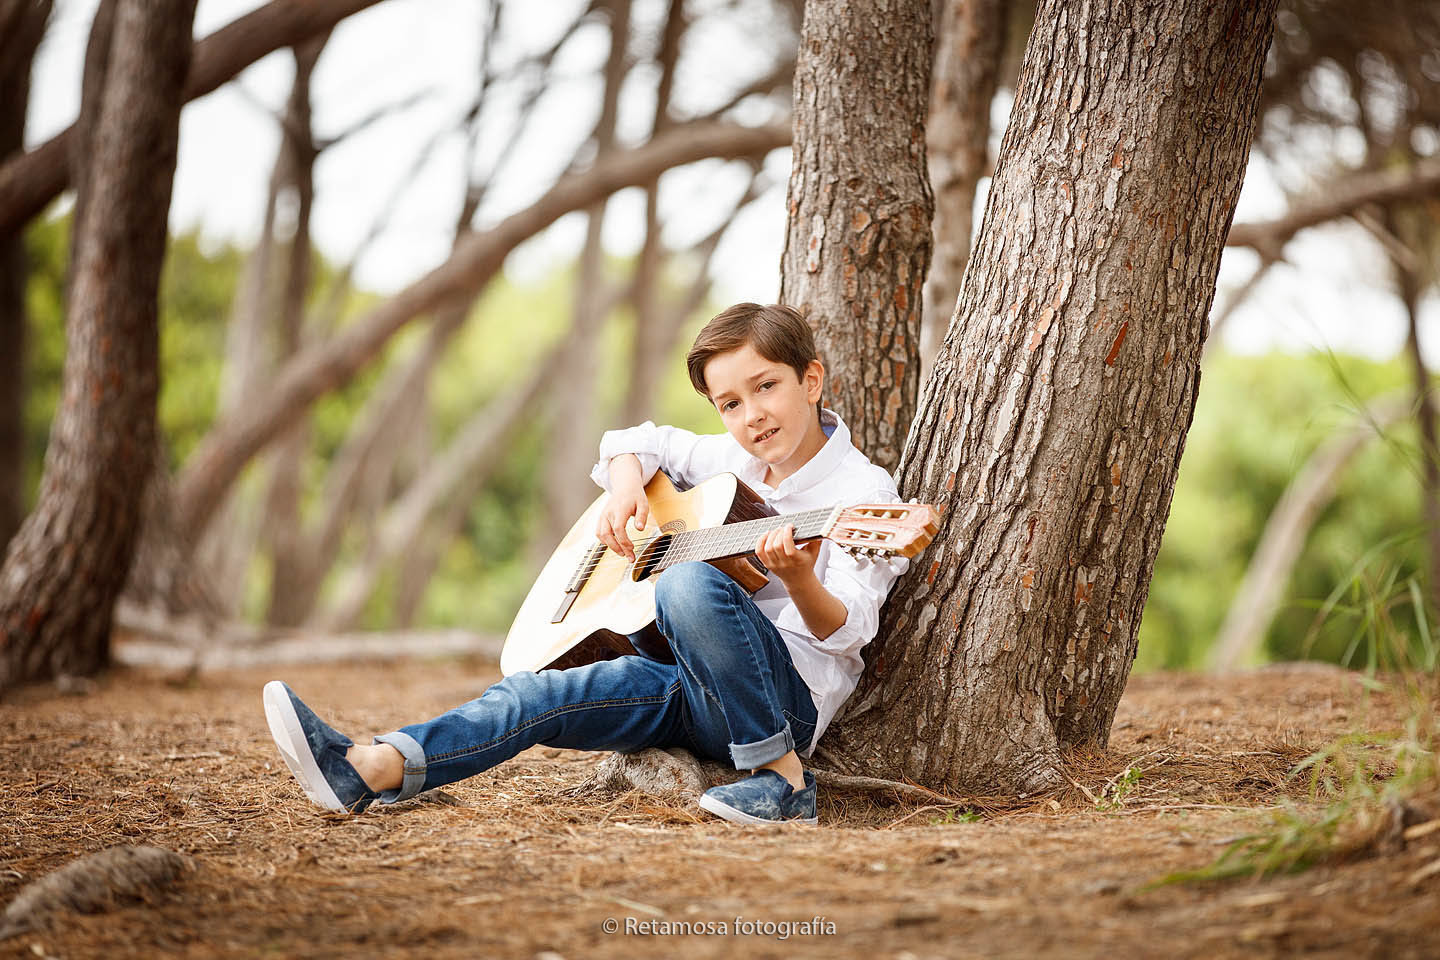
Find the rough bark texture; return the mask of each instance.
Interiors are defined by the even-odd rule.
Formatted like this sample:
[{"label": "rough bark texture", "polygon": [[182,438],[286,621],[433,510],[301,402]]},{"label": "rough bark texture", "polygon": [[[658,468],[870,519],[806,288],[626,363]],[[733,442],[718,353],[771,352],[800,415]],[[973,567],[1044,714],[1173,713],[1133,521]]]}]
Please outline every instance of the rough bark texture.
[{"label": "rough bark texture", "polygon": [[[25,450],[24,439],[25,369],[27,322],[25,304],[27,270],[23,234],[19,231],[0,232],[0,558],[25,513]],[[0,0],[0,164],[22,151],[32,63],[51,10],[51,0]]]},{"label": "rough bark texture", "polygon": [[886,5],[847,0],[806,5],[794,83],[793,160],[787,200],[789,224],[782,264],[781,300],[805,313],[816,332],[817,349],[828,372],[825,401],[848,422],[855,444],[879,464],[894,470],[916,405],[923,286],[931,252],[930,222],[933,204],[926,169],[925,120],[929,98],[932,16],[928,0],[894,0]]},{"label": "rough bark texture", "polygon": [[827,752],[847,766],[881,776],[971,792],[1028,793],[1058,784],[1063,750],[1083,744],[1104,745],[1136,651],[1137,632],[1198,392],[1200,359],[1219,261],[1246,165],[1275,3],[1112,0],[1080,6],[1049,0],[1040,5],[959,310],[928,382],[900,470],[900,490],[945,510],[941,533],[891,595],[860,686],[832,735]]},{"label": "rough bark texture", "polygon": [[82,197],[77,209],[67,321],[67,350],[61,400],[50,439],[38,504],[14,538],[0,578],[0,688],[61,673],[90,674],[108,662],[112,606],[126,579],[138,533],[143,492],[153,464],[158,373],[157,295],[176,152],[179,112],[190,53],[195,0],[174,0],[164,3],[121,0],[115,6],[102,84],[87,85],[81,121],[86,133],[85,172],[77,171]]},{"label": "rough bark texture", "polygon": [[997,88],[1009,9],[1007,0],[944,0],[937,27],[935,62],[927,135],[929,174],[935,197],[934,255],[925,289],[924,315],[920,346],[922,379],[927,374],[953,316],[970,250],[975,194],[980,179],[988,173],[991,104]]}]

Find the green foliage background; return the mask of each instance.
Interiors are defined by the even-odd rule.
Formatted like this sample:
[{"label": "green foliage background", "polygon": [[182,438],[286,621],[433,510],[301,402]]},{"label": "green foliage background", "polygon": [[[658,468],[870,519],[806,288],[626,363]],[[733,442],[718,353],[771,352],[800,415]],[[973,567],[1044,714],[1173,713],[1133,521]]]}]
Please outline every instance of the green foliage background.
[{"label": "green foliage background", "polygon": [[[1326,354],[1239,356],[1213,349],[1205,364],[1197,407],[1141,627],[1136,670],[1201,666],[1272,508],[1309,454],[1371,399],[1409,386],[1405,364]],[[1419,454],[1410,422],[1369,444],[1345,475],[1310,535],[1262,654],[1266,659],[1342,658],[1354,625],[1332,619],[1307,643],[1316,604],[1338,585],[1353,580],[1355,560],[1387,537],[1401,539],[1380,558],[1404,576],[1426,576],[1419,522]],[[541,436],[533,429],[514,444],[483,493],[471,504],[461,535],[448,546],[420,610],[420,624],[504,632],[532,578]],[[175,466],[184,461],[214,420],[227,320],[244,260],[243,253],[188,233],[173,237],[163,283],[161,324],[163,377],[160,412]],[[430,398],[430,432],[438,448],[478,409],[518,383],[551,341],[565,333],[571,310],[574,277],[567,269],[525,288],[500,279],[489,288],[437,371]],[[67,222],[62,217],[35,225],[27,235],[31,263],[26,465],[34,499],[64,358],[63,295]],[[314,521],[326,461],[336,451],[378,377],[376,367],[316,406],[312,460],[306,466],[309,520]],[[708,433],[721,429],[709,406],[693,393],[683,370],[683,351],[714,304],[689,322],[653,418]],[[622,311],[611,324],[598,363],[601,370],[623,370],[634,321]],[[603,379],[596,427],[614,426],[625,379],[614,375]],[[258,617],[265,608],[266,561],[257,559],[250,580],[247,614]],[[384,627],[390,622],[392,599],[387,587],[367,611],[367,627]],[[386,360],[416,348],[424,331],[418,326],[395,339]],[[350,320],[376,298],[360,294],[350,298]],[[333,276],[321,262],[319,296]],[[260,486],[251,476],[241,489],[252,491]]]}]

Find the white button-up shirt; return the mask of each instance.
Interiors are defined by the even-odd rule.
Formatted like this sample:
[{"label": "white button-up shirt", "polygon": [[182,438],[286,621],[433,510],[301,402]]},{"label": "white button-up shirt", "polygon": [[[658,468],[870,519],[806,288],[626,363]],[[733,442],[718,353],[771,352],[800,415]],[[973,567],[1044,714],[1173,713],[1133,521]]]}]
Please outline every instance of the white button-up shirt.
[{"label": "white button-up shirt", "polygon": [[[684,429],[647,422],[629,429],[609,431],[603,435],[592,479],[608,492],[610,459],[625,453],[637,455],[647,484],[658,468],[683,485],[690,487],[722,472],[733,472],[781,515],[844,504],[900,501],[893,477],[852,445],[848,428],[833,411],[823,408],[820,421],[829,438],[819,453],[773,488],[764,482],[768,464],[749,453],[729,434],[698,435]],[[859,563],[828,540],[823,541],[813,570],[826,589],[844,604],[848,614],[845,623],[822,641],[811,632],[777,576],[752,597],[761,612],[774,623],[787,646],[795,668],[810,689],[817,713],[816,730],[804,755],[809,757],[838,709],[856,687],[864,665],[859,650],[875,636],[879,623],[879,611],[894,581],[908,566],[908,560],[898,558],[891,563]]]}]

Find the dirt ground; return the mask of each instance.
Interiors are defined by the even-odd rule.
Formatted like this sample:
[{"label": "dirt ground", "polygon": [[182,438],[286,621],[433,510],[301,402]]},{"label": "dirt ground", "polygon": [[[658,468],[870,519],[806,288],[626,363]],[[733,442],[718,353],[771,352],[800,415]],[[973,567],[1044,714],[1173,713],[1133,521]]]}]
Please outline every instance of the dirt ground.
[{"label": "dirt ground", "polygon": [[[454,660],[269,669],[182,678],[148,670],[118,670],[83,692],[29,687],[0,704],[0,743],[9,761],[0,774],[0,904],[8,904],[24,884],[84,854],[117,844],[151,843],[190,855],[198,866],[173,891],[104,914],[66,917],[53,929],[0,941],[0,957],[333,957],[722,957],[863,956],[867,958],[1201,956],[1440,957],[1440,875],[1414,876],[1440,857],[1440,831],[1391,852],[1269,879],[1142,889],[1164,873],[1210,864],[1229,842],[1267,823],[1277,803],[1309,803],[1286,771],[1315,748],[1350,731],[1396,729],[1394,705],[1372,695],[1366,704],[1353,677],[1329,668],[1294,666],[1227,675],[1155,674],[1133,678],[1118,713],[1109,753],[1076,762],[1074,788],[966,821],[949,811],[880,795],[821,790],[820,827],[737,828],[688,805],[670,807],[638,794],[568,796],[598,761],[598,755],[538,747],[480,776],[412,801],[349,817],[321,812],[303,797],[269,740],[259,697],[264,681],[283,678],[325,718],[356,739],[433,716],[477,695],[500,675],[493,662]],[[685,935],[680,924],[710,924],[710,933]]]}]

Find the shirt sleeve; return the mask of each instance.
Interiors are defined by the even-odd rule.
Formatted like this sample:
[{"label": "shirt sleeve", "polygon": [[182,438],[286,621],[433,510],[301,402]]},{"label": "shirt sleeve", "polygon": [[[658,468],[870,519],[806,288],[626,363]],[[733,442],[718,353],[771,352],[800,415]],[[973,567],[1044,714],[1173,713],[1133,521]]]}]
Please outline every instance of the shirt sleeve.
[{"label": "shirt sleeve", "polygon": [[648,483],[658,469],[662,469],[683,487],[688,487],[725,470],[723,453],[727,443],[733,442],[728,434],[714,435],[700,435],[681,428],[646,421],[635,427],[604,432],[599,447],[599,458],[591,472],[591,479],[608,493],[612,492],[609,483],[609,463],[614,457],[628,453],[636,455],[642,467],[642,482]]},{"label": "shirt sleeve", "polygon": [[[878,632],[880,611],[896,579],[909,568],[909,559],[897,557],[889,562],[880,561],[868,562],[855,559],[835,545],[826,542],[826,566],[822,579],[823,586],[847,608],[847,620],[826,638],[816,640],[793,603],[780,614],[780,625],[795,632],[810,635],[812,645],[833,655],[857,654]],[[855,503],[879,503],[900,502],[896,491],[881,489],[857,499]]]}]

